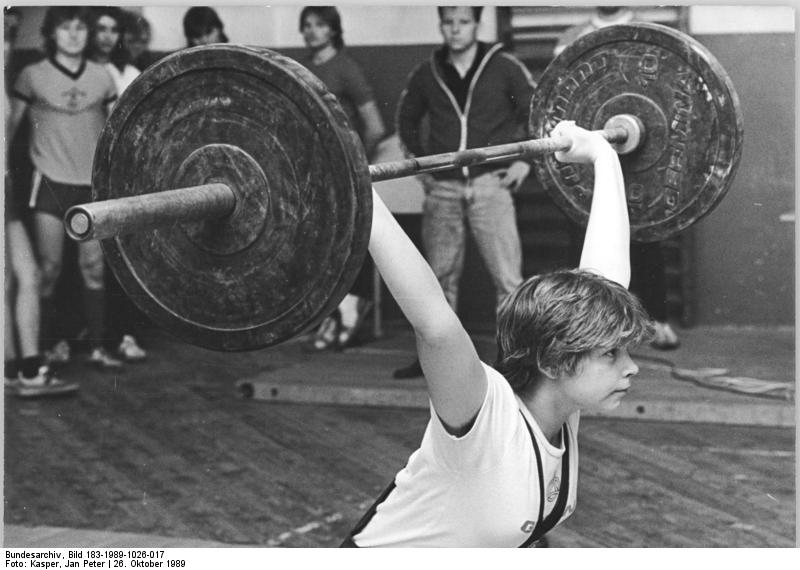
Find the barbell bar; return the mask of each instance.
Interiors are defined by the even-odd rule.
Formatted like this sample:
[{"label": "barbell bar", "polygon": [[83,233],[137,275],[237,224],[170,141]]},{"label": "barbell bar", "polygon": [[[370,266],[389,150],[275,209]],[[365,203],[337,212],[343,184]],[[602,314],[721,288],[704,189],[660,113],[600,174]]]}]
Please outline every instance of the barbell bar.
[{"label": "barbell bar", "polygon": [[245,350],[275,345],[313,327],[336,307],[350,288],[367,253],[371,220],[372,182],[531,156],[540,182],[566,214],[577,223],[585,223],[591,201],[592,171],[583,165],[557,163],[553,153],[567,149],[570,141],[549,136],[554,126],[563,119],[602,133],[618,151],[626,183],[632,238],[641,241],[666,239],[708,214],[728,191],[740,158],[744,124],[733,84],[717,60],[693,38],[656,23],[606,27],[576,41],[546,68],[530,105],[529,141],[369,165],[360,142],[335,98],[313,74],[292,60],[266,49],[226,44],[180,50],[150,67],[124,92],[98,140],[92,176],[93,202],[72,208],[65,217],[66,230],[76,239],[100,239],[107,259],[124,290],[153,321],[187,341],[215,350]]},{"label": "barbell bar", "polygon": [[[226,217],[234,211],[236,203],[236,193],[226,184],[215,183],[143,194],[138,196],[101,201],[71,207],[65,214],[65,228],[70,237],[77,241],[100,240],[127,233],[136,232],[176,223],[192,222]],[[570,149],[571,143],[568,137],[561,136],[552,138],[531,140],[369,165],[371,182],[375,182],[421,174],[530,157]],[[607,141],[624,148],[624,153],[633,152],[644,135],[641,123],[630,118],[617,116],[610,118],[605,129],[597,132]]]}]

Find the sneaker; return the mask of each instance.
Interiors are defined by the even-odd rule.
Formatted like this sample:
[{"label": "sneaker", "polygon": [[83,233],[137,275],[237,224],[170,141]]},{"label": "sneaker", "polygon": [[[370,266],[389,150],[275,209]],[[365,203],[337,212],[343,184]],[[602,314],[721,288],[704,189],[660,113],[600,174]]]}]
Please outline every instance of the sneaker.
[{"label": "sneaker", "polygon": [[330,316],[325,318],[317,330],[314,336],[312,346],[314,350],[321,351],[337,347],[337,334],[339,327],[338,319],[334,316]]},{"label": "sneaker", "polygon": [[95,348],[91,353],[87,360],[89,363],[104,369],[113,368],[118,368],[122,367],[122,362],[119,360],[113,357],[103,348]]},{"label": "sneaker", "polygon": [[76,392],[78,389],[78,384],[65,382],[55,377],[48,365],[40,366],[37,376],[29,379],[20,376],[18,380],[18,385],[16,391],[17,396],[21,398],[44,397],[42,396],[61,395]]},{"label": "sneaker", "polygon": [[71,356],[71,351],[69,343],[65,340],[59,340],[51,349],[44,352],[45,363],[49,365],[61,365],[69,363]]},{"label": "sneaker", "polygon": [[396,379],[409,379],[418,377],[422,377],[424,374],[418,359],[406,367],[400,368],[394,371],[393,376]]},{"label": "sneaker", "polygon": [[373,309],[374,305],[372,301],[359,297],[348,294],[347,298],[354,297],[355,301],[352,311],[342,311],[342,305],[339,306],[342,313],[342,325],[338,337],[338,343],[340,348],[345,348],[351,345],[354,341],[367,317]]},{"label": "sneaker", "polygon": [[132,362],[145,360],[147,353],[138,344],[134,337],[130,335],[124,335],[122,340],[118,348],[119,355],[126,361]]},{"label": "sneaker", "polygon": [[655,332],[653,339],[650,344],[654,348],[660,350],[672,350],[678,348],[679,342],[677,335],[667,322],[654,322]]}]

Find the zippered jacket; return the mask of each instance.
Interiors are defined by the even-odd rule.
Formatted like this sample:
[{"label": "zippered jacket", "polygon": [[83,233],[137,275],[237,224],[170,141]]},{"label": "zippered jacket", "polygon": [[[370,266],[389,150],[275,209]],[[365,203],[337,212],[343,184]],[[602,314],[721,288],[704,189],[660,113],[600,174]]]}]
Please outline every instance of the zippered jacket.
[{"label": "zippered jacket", "polygon": [[[406,88],[401,96],[396,117],[396,129],[401,142],[410,156],[421,156],[513,142],[527,139],[529,107],[535,86],[532,76],[522,62],[512,55],[502,50],[502,43],[477,51],[484,54],[470,84],[464,109],[462,110],[453,94],[444,81],[441,66],[445,48],[436,49],[429,59],[419,65],[412,71]],[[506,166],[508,164],[494,163],[433,173],[437,179],[471,177]],[[427,116],[430,128],[423,129],[423,120]],[[422,140],[426,130],[426,141]]]}]

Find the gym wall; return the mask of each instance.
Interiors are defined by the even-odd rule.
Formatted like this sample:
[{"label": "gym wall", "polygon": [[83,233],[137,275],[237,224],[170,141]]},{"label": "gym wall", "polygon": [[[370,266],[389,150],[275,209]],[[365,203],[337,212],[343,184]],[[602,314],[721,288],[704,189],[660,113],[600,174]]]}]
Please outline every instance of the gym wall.
[{"label": "gym wall", "polygon": [[715,55],[730,76],[739,96],[744,119],[744,144],[739,170],[726,197],[713,212],[694,226],[695,309],[697,322],[704,324],[763,325],[793,325],[795,320],[795,61],[794,9],[785,7],[731,7],[703,6],[690,10],[690,32]]}]

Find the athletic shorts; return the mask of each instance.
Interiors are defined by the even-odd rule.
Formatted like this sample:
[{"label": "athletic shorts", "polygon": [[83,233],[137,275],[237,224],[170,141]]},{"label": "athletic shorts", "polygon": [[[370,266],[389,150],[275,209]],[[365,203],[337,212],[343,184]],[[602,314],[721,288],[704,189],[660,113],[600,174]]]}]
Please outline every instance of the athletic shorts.
[{"label": "athletic shorts", "polygon": [[60,183],[51,180],[36,170],[34,174],[34,181],[31,192],[30,207],[38,212],[48,213],[62,220],[67,210],[74,205],[91,202],[91,185],[77,185]]}]

